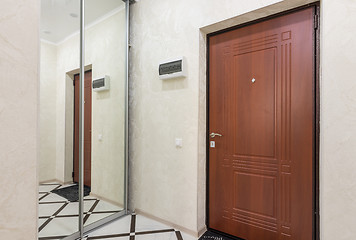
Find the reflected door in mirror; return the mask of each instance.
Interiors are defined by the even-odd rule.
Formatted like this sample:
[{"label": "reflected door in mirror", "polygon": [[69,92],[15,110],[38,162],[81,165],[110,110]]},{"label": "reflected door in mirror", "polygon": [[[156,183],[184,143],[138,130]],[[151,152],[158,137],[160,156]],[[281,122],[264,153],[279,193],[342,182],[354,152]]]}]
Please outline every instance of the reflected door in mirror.
[{"label": "reflected door in mirror", "polygon": [[[92,104],[92,93],[91,89],[92,83],[92,74],[91,70],[85,72],[84,87],[84,141],[84,185],[91,187],[91,126]],[[79,84],[80,78],[78,73],[74,78],[74,99],[75,97],[74,106],[74,164],[73,181],[77,183],[79,182],[79,100]]]}]

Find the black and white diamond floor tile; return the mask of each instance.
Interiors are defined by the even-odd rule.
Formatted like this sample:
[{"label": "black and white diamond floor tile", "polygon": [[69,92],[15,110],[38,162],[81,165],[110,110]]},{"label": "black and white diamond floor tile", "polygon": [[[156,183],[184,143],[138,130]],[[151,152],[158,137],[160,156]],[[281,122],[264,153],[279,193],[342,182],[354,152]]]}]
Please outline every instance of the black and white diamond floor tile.
[{"label": "black and white diamond floor tile", "polygon": [[[64,198],[51,192],[52,190],[70,186],[70,185],[63,186],[56,183],[52,183],[48,184],[41,184],[39,187],[39,216],[38,223],[39,227],[38,231],[40,240],[51,239],[61,239],[78,231],[78,202],[71,202]],[[119,212],[119,208],[113,205],[95,198],[87,196],[84,200],[84,209],[85,223],[89,224],[109,215]]]},{"label": "black and white diamond floor tile", "polygon": [[[54,183],[50,184],[43,184],[39,186],[39,240],[60,239],[72,234],[78,230],[78,202],[70,202],[66,199],[50,192],[64,186]],[[121,218],[88,234],[89,235],[84,239],[91,240],[97,239],[138,240],[198,240],[193,237],[163,224],[143,216],[133,214]],[[93,197],[86,197],[84,202],[85,220],[86,224],[89,224],[119,211],[108,204]]]},{"label": "black and white diamond floor tile", "polygon": [[106,239],[129,240],[184,240],[197,240],[197,238],[187,235],[170,227],[145,217],[140,215],[128,215],[101,228],[89,234],[87,240],[102,239]]}]

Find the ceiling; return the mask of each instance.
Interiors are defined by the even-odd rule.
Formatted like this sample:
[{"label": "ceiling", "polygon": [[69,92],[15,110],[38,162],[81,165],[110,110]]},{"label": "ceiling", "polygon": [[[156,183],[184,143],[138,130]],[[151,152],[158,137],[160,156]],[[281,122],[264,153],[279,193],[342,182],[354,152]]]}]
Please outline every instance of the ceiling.
[{"label": "ceiling", "polygon": [[[80,0],[41,0],[41,19],[40,38],[56,44],[59,43],[69,36],[79,31],[80,23]],[[87,25],[120,8],[124,8],[124,2],[121,0],[85,0],[85,24]]]}]

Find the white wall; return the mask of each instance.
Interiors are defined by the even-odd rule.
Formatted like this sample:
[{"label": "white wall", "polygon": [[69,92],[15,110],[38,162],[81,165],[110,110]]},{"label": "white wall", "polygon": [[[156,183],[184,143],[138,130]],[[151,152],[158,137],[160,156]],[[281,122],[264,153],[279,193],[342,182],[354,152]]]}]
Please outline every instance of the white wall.
[{"label": "white wall", "polygon": [[[130,120],[131,195],[130,200],[132,208],[178,225],[182,229],[195,234],[205,226],[205,146],[206,54],[205,50],[206,34],[306,4],[314,0],[257,1],[203,0],[190,1],[186,0],[178,1],[169,0],[165,1],[152,0],[150,1],[139,1],[132,6],[131,29],[131,47]],[[356,19],[356,2],[351,0],[337,1],[325,0],[321,2],[322,11],[321,34],[322,41],[321,58],[321,160],[321,235],[323,240],[334,239],[354,239],[356,235],[355,223],[356,205],[355,157],[356,112],[354,107],[356,100],[354,75],[352,70],[356,62],[353,57],[355,53],[354,34]],[[188,77],[184,79],[161,81],[156,74],[159,61],[182,55],[186,56],[188,65]],[[174,140],[177,136],[183,138],[183,149],[176,148]]]},{"label": "white wall", "polygon": [[0,178],[0,238],[17,240],[24,239],[37,239],[37,201],[38,197],[37,184],[37,119],[38,89],[39,39],[39,0],[20,1],[2,0],[0,11],[0,85],[0,167],[1,171]]},{"label": "white wall", "polygon": [[38,162],[39,178],[39,182],[51,181],[56,179],[55,171],[56,157],[56,91],[57,57],[57,49],[55,45],[44,42],[41,42],[40,71],[40,97],[39,110],[40,114],[39,119],[40,132],[39,145],[39,158]]}]

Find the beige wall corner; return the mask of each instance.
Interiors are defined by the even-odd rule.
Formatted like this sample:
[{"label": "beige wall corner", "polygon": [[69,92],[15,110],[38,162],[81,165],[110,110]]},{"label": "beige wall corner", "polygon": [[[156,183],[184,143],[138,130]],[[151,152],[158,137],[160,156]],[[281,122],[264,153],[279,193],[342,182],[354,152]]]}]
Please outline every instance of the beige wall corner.
[{"label": "beige wall corner", "polygon": [[19,1],[3,0],[1,4],[0,13],[0,66],[1,75],[0,102],[0,122],[1,126],[0,151],[0,168],[2,172],[0,176],[0,190],[1,194],[0,203],[0,233],[1,239],[37,239],[37,201],[38,197],[37,176],[37,138],[38,134],[37,127],[38,92],[39,86],[38,75],[39,53],[39,0]]},{"label": "beige wall corner", "polygon": [[321,4],[321,119],[320,174],[321,230],[321,239],[326,240],[338,239],[343,240],[356,239],[356,170],[356,163],[355,159],[356,153],[356,90],[355,71],[356,61],[355,57],[356,51],[355,39],[356,19],[356,2],[352,0],[337,1],[323,0]]}]

